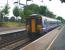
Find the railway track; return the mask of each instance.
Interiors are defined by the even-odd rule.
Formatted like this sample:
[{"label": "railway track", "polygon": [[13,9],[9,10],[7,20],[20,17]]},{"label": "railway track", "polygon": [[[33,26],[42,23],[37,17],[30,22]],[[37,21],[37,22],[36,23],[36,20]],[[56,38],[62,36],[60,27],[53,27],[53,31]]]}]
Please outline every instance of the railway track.
[{"label": "railway track", "polygon": [[0,49],[1,50],[9,50],[18,49],[19,47],[24,45],[25,43],[25,45],[31,41],[27,38],[28,39],[21,40],[17,42],[11,44]]},{"label": "railway track", "polygon": [[18,50],[23,47],[24,47],[30,43],[33,42],[29,40],[29,41],[26,42],[21,45],[14,48],[11,50]]},{"label": "railway track", "polygon": [[0,34],[1,39],[0,42],[0,49],[4,48],[9,45],[12,44],[13,44],[17,42],[25,39],[28,38],[28,33],[27,35],[26,30],[23,31],[15,32],[7,34],[1,35]]}]

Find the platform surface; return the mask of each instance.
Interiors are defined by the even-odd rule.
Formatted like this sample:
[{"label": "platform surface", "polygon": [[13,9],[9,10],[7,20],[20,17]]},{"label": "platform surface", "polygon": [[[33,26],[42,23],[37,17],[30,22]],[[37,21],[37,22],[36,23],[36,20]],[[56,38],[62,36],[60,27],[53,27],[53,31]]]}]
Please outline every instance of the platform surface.
[{"label": "platform surface", "polygon": [[22,28],[18,29],[13,29],[4,31],[0,31],[0,35],[7,34],[15,32],[22,31],[26,30],[26,28]]},{"label": "platform surface", "polygon": [[61,31],[59,35],[55,40],[53,44],[52,44],[48,50],[65,50],[65,26],[62,31]]}]

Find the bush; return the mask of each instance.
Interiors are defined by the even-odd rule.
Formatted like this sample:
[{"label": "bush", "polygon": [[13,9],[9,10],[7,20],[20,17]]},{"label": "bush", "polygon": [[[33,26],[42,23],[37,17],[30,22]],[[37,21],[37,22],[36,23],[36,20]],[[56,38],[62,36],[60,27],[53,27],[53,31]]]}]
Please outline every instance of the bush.
[{"label": "bush", "polygon": [[5,24],[3,22],[0,22],[0,27],[1,27]]},{"label": "bush", "polygon": [[15,22],[16,21],[15,17],[11,17],[10,20],[10,22]]}]

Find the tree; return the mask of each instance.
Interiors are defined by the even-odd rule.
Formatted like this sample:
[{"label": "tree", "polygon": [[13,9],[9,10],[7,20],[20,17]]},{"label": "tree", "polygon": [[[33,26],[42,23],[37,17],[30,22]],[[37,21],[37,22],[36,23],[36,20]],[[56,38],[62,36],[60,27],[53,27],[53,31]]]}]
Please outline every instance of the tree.
[{"label": "tree", "polygon": [[53,12],[49,11],[47,7],[45,6],[40,6],[39,10],[39,14],[46,16],[53,18],[55,18],[55,14],[54,16]]},{"label": "tree", "polygon": [[40,6],[40,8],[39,13],[45,16],[46,16],[48,10],[46,6]]},{"label": "tree", "polygon": [[[64,1],[65,3],[65,0],[60,0],[62,4]],[[51,1],[53,0],[48,0]]]},{"label": "tree", "polygon": [[4,19],[5,15],[8,15],[10,7],[9,7],[7,3],[2,10],[1,12],[3,17],[4,16],[3,18],[2,16],[2,21],[4,21]]},{"label": "tree", "polygon": [[1,11],[0,12],[0,22],[3,22],[3,15]]},{"label": "tree", "polygon": [[65,0],[60,0],[62,3],[65,2]]},{"label": "tree", "polygon": [[13,13],[15,17],[16,15],[16,20],[19,15],[19,8],[17,6],[13,9]]},{"label": "tree", "polygon": [[64,19],[60,16],[58,16],[57,19],[60,20],[64,25],[65,23],[65,19]]},{"label": "tree", "polygon": [[27,16],[33,13],[37,13],[38,15],[39,11],[39,6],[35,4],[30,4],[32,5],[28,5],[24,7],[24,15]]},{"label": "tree", "polygon": [[50,11],[47,11],[47,16],[52,18],[56,18],[56,15],[52,14],[54,13]]},{"label": "tree", "polygon": [[7,3],[3,9],[2,10],[2,14],[3,12],[6,16],[9,12],[9,8],[10,8]]},{"label": "tree", "polygon": [[[25,18],[24,11],[21,9],[19,10],[20,12],[19,16],[21,17],[21,22],[25,22]],[[19,21],[20,21],[20,20],[19,19]]]},{"label": "tree", "polygon": [[62,21],[64,19],[62,17],[58,16],[57,19]]},{"label": "tree", "polygon": [[39,6],[35,4],[31,4],[31,6],[30,4],[28,8],[33,12],[31,13],[39,13]]},{"label": "tree", "polygon": [[21,9],[19,9],[19,16],[23,17],[22,16],[23,14],[23,10]]}]

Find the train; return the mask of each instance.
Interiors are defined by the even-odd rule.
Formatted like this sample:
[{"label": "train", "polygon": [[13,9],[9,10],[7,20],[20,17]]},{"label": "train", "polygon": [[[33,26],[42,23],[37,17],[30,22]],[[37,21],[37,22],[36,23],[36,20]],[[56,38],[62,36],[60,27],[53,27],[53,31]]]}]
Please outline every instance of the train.
[{"label": "train", "polygon": [[28,15],[30,16],[26,18],[27,20],[26,21],[26,25],[28,34],[31,39],[35,39],[41,36],[46,34],[48,32],[61,25],[61,21],[59,20],[48,17],[38,14],[30,14],[32,15]]}]

